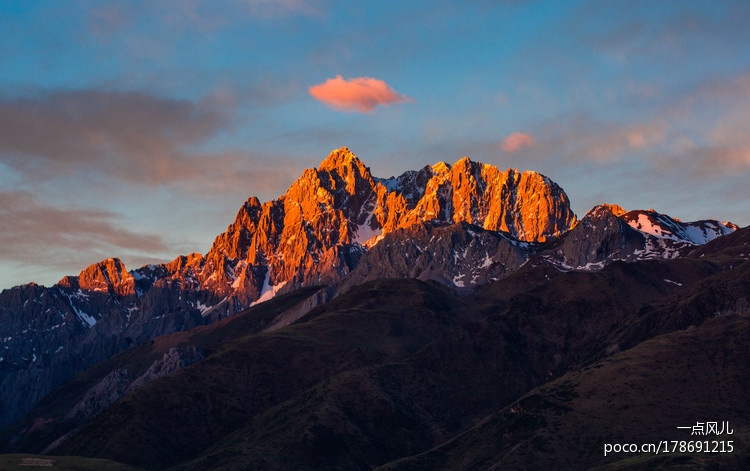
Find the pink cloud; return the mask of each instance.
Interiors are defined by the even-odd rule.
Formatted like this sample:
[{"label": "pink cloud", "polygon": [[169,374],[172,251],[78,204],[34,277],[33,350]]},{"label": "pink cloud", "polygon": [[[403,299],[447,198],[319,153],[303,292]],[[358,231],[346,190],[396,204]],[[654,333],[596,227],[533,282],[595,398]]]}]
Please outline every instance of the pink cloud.
[{"label": "pink cloud", "polygon": [[509,153],[513,153],[519,150],[530,147],[534,145],[534,141],[529,135],[517,132],[514,132],[502,140],[501,147],[502,150]]},{"label": "pink cloud", "polygon": [[344,79],[338,74],[334,79],[328,79],[323,83],[309,87],[309,95],[334,109],[347,112],[373,112],[378,105],[388,106],[395,103],[402,103],[414,101],[412,98],[398,93],[385,82],[376,78],[363,77]]}]

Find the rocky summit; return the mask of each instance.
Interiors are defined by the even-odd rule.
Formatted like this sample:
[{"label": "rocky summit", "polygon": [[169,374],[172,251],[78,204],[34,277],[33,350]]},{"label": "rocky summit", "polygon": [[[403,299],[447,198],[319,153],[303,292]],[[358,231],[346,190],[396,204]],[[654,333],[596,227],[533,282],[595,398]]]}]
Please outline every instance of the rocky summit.
[{"label": "rocky summit", "polygon": [[504,170],[464,158],[452,165],[442,162],[386,179],[378,177],[346,147],[332,151],[316,168],[306,169],[281,197],[264,203],[250,196],[226,231],[218,236],[206,254],[180,255],[169,263],[145,266],[128,271],[120,260],[113,257],[85,268],[76,276],[66,276],[52,288],[30,284],[3,291],[0,295],[0,425],[9,423],[25,413],[52,388],[78,371],[158,336],[212,323],[270,298],[304,287],[320,287],[300,308],[268,323],[266,330],[277,329],[295,321],[311,309],[366,281],[383,278],[415,278],[439,283],[462,295],[512,274],[529,261],[552,266],[559,270],[597,270],[616,260],[630,261],[653,258],[676,258],[713,239],[736,229],[734,225],[711,220],[685,223],[653,210],[626,211],[618,206],[596,206],[579,222],[563,189],[547,177],[532,171]]},{"label": "rocky summit", "polygon": [[366,166],[345,147],[331,153],[317,168],[309,169],[279,198],[261,205],[256,198],[250,198],[240,210],[233,224],[216,239],[199,274],[201,286],[238,297],[243,304],[256,300],[269,290],[289,285],[287,289],[313,283],[331,284],[356,267],[361,255],[391,232],[425,223],[469,223],[493,231],[501,231],[511,238],[528,242],[541,242],[557,237],[572,227],[576,221],[566,194],[557,184],[536,172],[500,171],[495,167],[462,159],[452,166],[443,162],[387,179],[375,178]]}]

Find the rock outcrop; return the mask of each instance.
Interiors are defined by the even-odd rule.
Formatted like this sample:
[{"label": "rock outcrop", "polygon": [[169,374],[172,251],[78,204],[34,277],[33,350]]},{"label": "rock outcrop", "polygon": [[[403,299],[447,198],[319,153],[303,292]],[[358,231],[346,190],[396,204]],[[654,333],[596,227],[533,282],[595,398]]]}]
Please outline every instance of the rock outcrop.
[{"label": "rock outcrop", "polygon": [[559,263],[566,268],[601,268],[606,261],[612,259],[626,259],[633,256],[637,250],[643,249],[646,239],[642,234],[632,228],[618,216],[625,213],[619,206],[599,205],[590,210],[573,229],[568,232],[549,258]]},{"label": "rock outcrop", "polygon": [[154,380],[175,372],[200,360],[205,358],[205,351],[194,346],[189,346],[183,349],[173,347],[160,359],[156,361],[141,375],[134,380],[127,369],[115,369],[108,374],[98,383],[87,391],[79,402],[65,414],[65,419],[72,419],[79,423],[87,421],[101,412],[118,400],[140,387]]},{"label": "rock outcrop", "polygon": [[417,278],[423,280],[432,280],[448,286],[456,287],[459,291],[485,285],[516,270],[527,261],[529,256],[534,250],[534,245],[512,239],[500,232],[486,230],[464,222],[450,224],[431,221],[400,229],[388,234],[362,257],[357,267],[333,291],[334,296],[340,294],[357,285],[369,280],[381,278]]},{"label": "rock outcrop", "polygon": [[162,358],[156,361],[140,376],[130,383],[124,393],[127,394],[149,382],[175,372],[205,358],[205,352],[201,349],[191,345],[183,348],[172,347],[164,354]]},{"label": "rock outcrop", "polygon": [[86,392],[84,396],[65,416],[68,419],[72,419],[83,422],[100,413],[124,395],[132,381],[132,378],[126,369],[115,369],[107,375],[97,384]]},{"label": "rock outcrop", "polygon": [[95,291],[112,293],[121,296],[126,296],[135,294],[135,282],[134,278],[125,268],[124,264],[118,258],[111,258],[92,265],[83,270],[77,277],[66,276],[57,284],[73,289],[81,289],[87,291]]}]

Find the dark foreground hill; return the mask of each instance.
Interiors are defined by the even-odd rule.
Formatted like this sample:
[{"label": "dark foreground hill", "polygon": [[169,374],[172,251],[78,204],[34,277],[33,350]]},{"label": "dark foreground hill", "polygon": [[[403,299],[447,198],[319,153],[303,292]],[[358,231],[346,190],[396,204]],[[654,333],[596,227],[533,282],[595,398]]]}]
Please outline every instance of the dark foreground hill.
[{"label": "dark foreground hill", "polygon": [[[379,470],[532,469],[750,469],[750,375],[746,372],[750,358],[750,317],[746,311],[743,315],[732,314],[711,319],[701,326],[660,336],[536,388],[508,406],[489,415],[476,425],[453,439],[430,451],[383,466]],[[657,444],[668,440],[668,453],[604,453],[606,444]],[[676,427],[728,421],[733,434],[695,436]],[[680,442],[697,441],[709,452],[680,453]],[[678,453],[670,453],[676,445]]]}]

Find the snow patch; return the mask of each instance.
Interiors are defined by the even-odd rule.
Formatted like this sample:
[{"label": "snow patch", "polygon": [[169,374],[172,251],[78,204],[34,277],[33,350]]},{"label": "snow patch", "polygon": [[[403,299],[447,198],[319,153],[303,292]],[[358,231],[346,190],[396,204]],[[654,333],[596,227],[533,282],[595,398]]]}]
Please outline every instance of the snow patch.
[{"label": "snow patch", "polygon": [[[228,301],[229,297],[225,297],[219,302],[213,306],[209,307],[208,307],[204,310],[201,311],[201,316],[205,317],[212,311]],[[198,306],[195,306],[199,309],[201,304],[202,303],[198,302]]]},{"label": "snow patch", "polygon": [[149,278],[149,277],[143,274],[140,271],[134,270],[130,272],[131,276],[133,276],[134,280],[137,281]]},{"label": "snow patch", "polygon": [[579,269],[587,271],[591,271],[603,269],[605,261],[601,261],[599,262],[590,262],[583,266],[580,266]]},{"label": "snow patch", "polygon": [[487,253],[484,260],[482,261],[481,265],[478,266],[479,269],[487,268],[491,266],[493,262],[492,259],[488,253]]},{"label": "snow patch", "polygon": [[733,232],[733,229],[717,221],[708,221],[703,223],[699,222],[691,223],[686,224],[685,232],[688,238],[695,243],[701,245],[711,241],[723,235]]},{"label": "snow patch", "polygon": [[[702,245],[720,236],[733,232],[734,228],[714,220],[708,220],[685,223],[675,220],[665,215],[652,213],[639,213],[637,219],[630,219],[626,221],[631,227],[643,233],[662,239],[685,243],[692,245]],[[670,256],[665,258],[673,258],[672,253]]]},{"label": "snow patch", "polygon": [[213,307],[208,305],[203,304],[200,300],[196,302],[196,307],[200,312],[203,317],[204,313]]},{"label": "snow patch", "polygon": [[238,289],[241,283],[242,277],[240,276],[247,265],[247,261],[241,260],[237,265],[233,273],[230,274],[233,276],[233,280],[231,286],[234,289]]},{"label": "snow patch", "polygon": [[627,223],[633,228],[641,232],[660,238],[669,238],[675,240],[681,240],[676,237],[669,231],[664,230],[664,227],[660,224],[655,224],[649,215],[644,213],[639,213],[637,220],[628,220]]},{"label": "snow patch", "polygon": [[89,327],[93,326],[98,322],[95,318],[89,315],[78,308],[74,305],[70,295],[63,292],[61,293],[67,298],[70,305],[73,310],[77,316],[83,323]]},{"label": "snow patch", "polygon": [[287,280],[277,285],[270,285],[270,269],[266,274],[259,298],[255,301],[250,304],[250,306],[253,306],[269,300],[273,298],[276,294],[287,282]]},{"label": "snow patch", "polygon": [[465,283],[460,280],[466,276],[462,274],[457,276],[452,279],[453,284],[458,287],[465,287]]},{"label": "snow patch", "polygon": [[381,178],[376,178],[374,179],[384,185],[388,193],[396,191],[400,191],[399,181],[397,177],[391,177],[387,179]]},{"label": "snow patch", "polygon": [[[374,246],[380,239],[382,235],[382,228],[374,229],[371,226],[373,216],[374,218],[375,207],[374,207],[369,213],[365,221],[362,225],[355,226],[355,233],[354,242],[363,246],[370,247]],[[377,239],[373,242],[371,242],[372,239]]]}]

